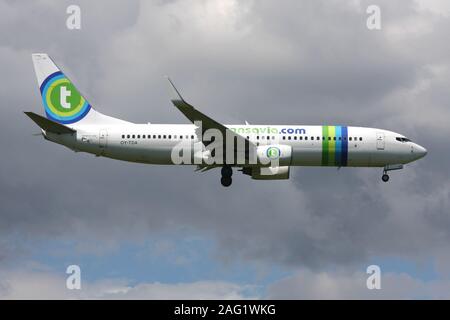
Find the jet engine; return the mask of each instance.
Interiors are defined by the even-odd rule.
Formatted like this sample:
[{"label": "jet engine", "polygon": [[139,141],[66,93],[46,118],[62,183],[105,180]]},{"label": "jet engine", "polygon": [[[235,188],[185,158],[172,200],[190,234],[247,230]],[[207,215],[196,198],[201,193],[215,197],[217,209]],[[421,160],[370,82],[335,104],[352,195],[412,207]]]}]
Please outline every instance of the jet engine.
[{"label": "jet engine", "polygon": [[242,169],[242,172],[247,175],[250,175],[252,179],[259,180],[280,180],[289,179],[290,170],[290,166],[280,166],[276,167],[246,167]]}]

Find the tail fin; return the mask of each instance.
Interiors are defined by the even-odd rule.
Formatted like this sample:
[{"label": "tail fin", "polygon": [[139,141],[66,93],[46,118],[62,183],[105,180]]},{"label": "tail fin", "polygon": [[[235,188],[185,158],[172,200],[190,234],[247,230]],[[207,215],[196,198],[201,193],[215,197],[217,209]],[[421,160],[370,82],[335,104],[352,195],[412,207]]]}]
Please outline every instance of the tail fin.
[{"label": "tail fin", "polygon": [[89,103],[81,94],[74,85],[56,65],[48,55],[44,53],[34,53],[32,57],[35,71],[39,86],[46,115],[48,119],[61,124],[72,124],[77,123],[83,120],[83,123],[109,123],[124,122],[124,121],[107,116],[95,111]]},{"label": "tail fin", "polygon": [[82,96],[72,83],[59,69],[47,54],[32,54],[32,58],[47,118],[53,121],[63,124],[69,124],[77,122],[83,119],[91,110],[91,106],[87,100]]}]

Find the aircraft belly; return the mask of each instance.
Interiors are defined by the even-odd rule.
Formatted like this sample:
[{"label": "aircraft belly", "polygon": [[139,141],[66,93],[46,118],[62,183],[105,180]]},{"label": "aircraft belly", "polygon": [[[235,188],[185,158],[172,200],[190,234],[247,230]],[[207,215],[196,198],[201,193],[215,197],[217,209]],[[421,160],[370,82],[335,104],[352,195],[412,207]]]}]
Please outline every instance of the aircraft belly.
[{"label": "aircraft belly", "polygon": [[371,156],[370,152],[363,150],[350,150],[348,154],[348,159],[347,166],[352,167],[365,167],[369,166],[370,162],[370,156]]},{"label": "aircraft belly", "polygon": [[172,147],[161,147],[163,148],[158,148],[148,149],[142,150],[139,155],[141,160],[145,162],[145,163],[160,164],[172,164],[171,156],[172,152]]},{"label": "aircraft belly", "polygon": [[154,164],[171,164],[171,154],[172,148],[169,146],[137,147],[138,146],[111,146],[107,148],[103,154],[103,156],[115,159],[133,162],[145,163]]},{"label": "aircraft belly", "polygon": [[320,166],[321,164],[321,160],[322,154],[321,150],[310,148],[295,147],[293,148],[292,161],[292,165],[295,166]]}]

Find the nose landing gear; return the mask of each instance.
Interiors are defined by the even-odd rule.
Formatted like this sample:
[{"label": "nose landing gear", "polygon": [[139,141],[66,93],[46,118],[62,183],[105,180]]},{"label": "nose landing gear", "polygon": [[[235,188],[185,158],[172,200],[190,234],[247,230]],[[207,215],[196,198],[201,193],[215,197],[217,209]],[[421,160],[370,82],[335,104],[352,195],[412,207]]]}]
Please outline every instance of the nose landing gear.
[{"label": "nose landing gear", "polygon": [[227,187],[229,187],[232,183],[232,176],[233,172],[231,167],[229,166],[223,166],[221,170],[221,176],[222,174],[221,181],[222,186]]},{"label": "nose landing gear", "polygon": [[386,165],[384,168],[382,177],[382,181],[384,182],[388,182],[390,177],[389,176],[387,173],[389,171],[395,170],[399,170],[403,168],[403,165],[401,164],[398,164],[394,165]]}]

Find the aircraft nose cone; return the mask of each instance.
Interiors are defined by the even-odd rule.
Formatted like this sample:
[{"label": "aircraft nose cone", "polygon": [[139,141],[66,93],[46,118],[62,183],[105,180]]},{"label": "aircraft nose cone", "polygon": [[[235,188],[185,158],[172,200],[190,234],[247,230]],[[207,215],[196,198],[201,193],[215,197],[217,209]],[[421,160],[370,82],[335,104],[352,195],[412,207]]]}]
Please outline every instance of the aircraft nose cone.
[{"label": "aircraft nose cone", "polygon": [[419,145],[416,145],[414,149],[415,149],[414,152],[419,157],[417,158],[421,158],[425,156],[426,154],[427,156],[427,152],[426,148],[423,147]]}]

